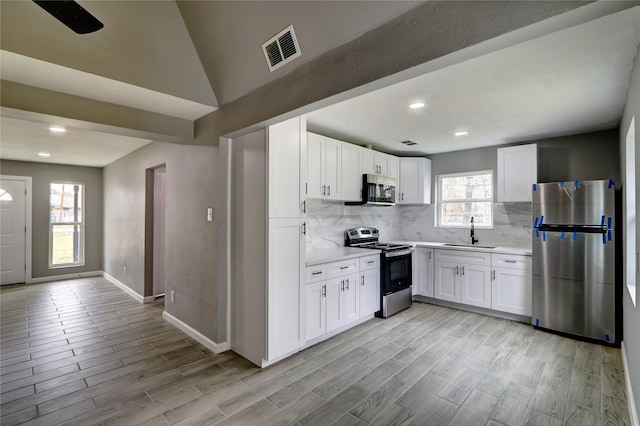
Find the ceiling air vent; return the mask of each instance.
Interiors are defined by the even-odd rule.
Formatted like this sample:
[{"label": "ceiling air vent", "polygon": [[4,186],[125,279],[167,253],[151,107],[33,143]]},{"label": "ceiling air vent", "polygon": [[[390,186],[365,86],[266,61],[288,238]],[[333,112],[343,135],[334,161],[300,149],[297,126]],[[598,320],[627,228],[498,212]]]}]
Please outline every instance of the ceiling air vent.
[{"label": "ceiling air vent", "polygon": [[417,145],[417,143],[409,140],[405,141],[400,142],[408,146]]},{"label": "ceiling air vent", "polygon": [[285,29],[269,40],[262,45],[264,54],[270,71],[273,71],[292,60],[301,55],[300,49],[295,34],[293,27],[290,26]]}]

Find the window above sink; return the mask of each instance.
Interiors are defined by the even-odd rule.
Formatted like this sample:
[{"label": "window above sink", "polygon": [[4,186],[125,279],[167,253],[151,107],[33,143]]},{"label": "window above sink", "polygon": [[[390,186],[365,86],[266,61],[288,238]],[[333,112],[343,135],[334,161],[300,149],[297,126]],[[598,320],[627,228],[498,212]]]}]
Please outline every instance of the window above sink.
[{"label": "window above sink", "polygon": [[459,228],[469,228],[471,217],[473,217],[475,227],[479,229],[493,229],[493,171],[486,170],[452,174],[437,175],[436,191],[437,195],[436,201],[437,207],[436,214],[438,227]]}]

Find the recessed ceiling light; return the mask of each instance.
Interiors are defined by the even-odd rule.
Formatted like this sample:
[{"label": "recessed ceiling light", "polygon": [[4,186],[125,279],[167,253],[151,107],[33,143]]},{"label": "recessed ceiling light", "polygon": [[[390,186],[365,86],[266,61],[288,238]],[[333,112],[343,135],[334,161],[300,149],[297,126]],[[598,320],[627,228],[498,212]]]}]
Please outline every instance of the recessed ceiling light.
[{"label": "recessed ceiling light", "polygon": [[425,107],[425,103],[423,102],[414,102],[409,105],[409,108],[414,109],[419,109]]},{"label": "recessed ceiling light", "polygon": [[458,131],[454,133],[454,135],[459,137],[460,136],[464,136],[468,135],[468,132],[466,131]]},{"label": "recessed ceiling light", "polygon": [[52,155],[48,152],[40,152],[39,151],[38,156],[44,158],[48,158]]},{"label": "recessed ceiling light", "polygon": [[51,132],[56,133],[65,133],[66,131],[67,130],[63,127],[59,126],[50,126],[49,129]]}]

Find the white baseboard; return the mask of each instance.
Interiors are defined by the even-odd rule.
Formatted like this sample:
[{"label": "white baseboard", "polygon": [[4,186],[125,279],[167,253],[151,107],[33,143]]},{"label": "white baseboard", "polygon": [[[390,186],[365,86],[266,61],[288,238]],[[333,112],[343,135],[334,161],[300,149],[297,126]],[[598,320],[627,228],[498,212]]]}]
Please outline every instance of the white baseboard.
[{"label": "white baseboard", "polygon": [[149,303],[153,302],[155,298],[153,296],[149,296],[145,297],[137,293],[129,287],[112,276],[105,272],[101,275],[110,282],[118,287],[140,303]]},{"label": "white baseboard", "polygon": [[74,273],[70,274],[58,275],[43,277],[31,278],[26,282],[27,284],[32,283],[39,283],[56,281],[63,280],[82,278],[86,277],[99,276],[103,276],[103,271],[90,271],[88,272]]},{"label": "white baseboard", "polygon": [[624,340],[621,344],[621,351],[625,375],[627,399],[629,407],[629,412],[632,426],[640,426],[637,408],[635,405],[635,401],[631,384],[629,373],[629,366],[627,360],[625,347]]},{"label": "white baseboard", "polygon": [[217,343],[213,341],[174,316],[164,311],[162,315],[164,319],[172,324],[215,353],[220,353],[226,351],[230,349],[228,342]]}]

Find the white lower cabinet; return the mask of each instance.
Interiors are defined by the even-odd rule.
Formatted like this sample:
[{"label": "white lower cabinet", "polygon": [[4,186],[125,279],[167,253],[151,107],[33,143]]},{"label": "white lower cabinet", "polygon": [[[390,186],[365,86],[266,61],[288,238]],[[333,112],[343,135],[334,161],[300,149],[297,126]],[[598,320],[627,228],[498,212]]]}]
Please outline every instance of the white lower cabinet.
[{"label": "white lower cabinet", "polygon": [[344,276],[338,277],[327,280],[326,285],[326,331],[329,332],[358,319],[359,317],[359,311],[358,288],[357,284],[358,278],[357,273]]},{"label": "white lower cabinet", "polygon": [[318,338],[328,333],[346,326],[379,311],[379,287],[380,283],[379,260],[379,254],[371,256],[365,256],[358,258],[307,267],[305,293],[305,338],[307,342]]},{"label": "white lower cabinet", "polygon": [[532,312],[532,278],[531,257],[527,256],[499,254],[492,254],[492,302],[491,309],[526,316],[531,316]]},{"label": "white lower cabinet", "polygon": [[451,250],[435,250],[434,275],[435,286],[434,297],[438,299],[487,308],[491,308],[491,257],[489,253],[475,251],[471,252]]},{"label": "white lower cabinet", "polygon": [[320,282],[312,283],[306,285],[306,301],[305,305],[306,329],[306,340],[312,340],[326,333],[326,284],[325,280]]},{"label": "white lower cabinet", "polygon": [[360,258],[359,291],[359,317],[362,318],[371,315],[380,310],[380,255],[374,255]]},{"label": "white lower cabinet", "polygon": [[413,287],[413,294],[416,295],[433,298],[434,296],[434,249],[417,247],[414,251],[415,273],[415,279],[412,285]]}]

